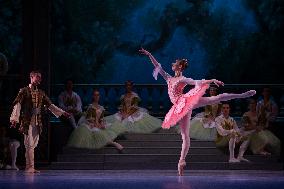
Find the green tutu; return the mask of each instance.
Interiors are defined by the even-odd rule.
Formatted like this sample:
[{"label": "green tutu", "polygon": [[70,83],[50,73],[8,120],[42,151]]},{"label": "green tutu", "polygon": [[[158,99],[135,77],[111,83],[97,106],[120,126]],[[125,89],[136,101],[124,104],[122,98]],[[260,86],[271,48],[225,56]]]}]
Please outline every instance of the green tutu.
[{"label": "green tutu", "polygon": [[136,121],[132,122],[127,121],[125,125],[126,129],[128,133],[152,133],[158,130],[159,129],[161,129],[162,122],[163,121],[150,115],[146,113],[145,113],[141,119]]},{"label": "green tutu", "polygon": [[120,128],[122,124],[125,132],[130,133],[152,133],[160,129],[161,128],[162,120],[159,119],[150,115],[147,113],[142,113],[138,119],[136,119],[130,116],[129,117],[124,119],[125,120],[118,120],[120,119],[117,114],[105,117],[105,120],[113,125],[113,127],[114,127],[118,126],[116,127]]},{"label": "green tutu", "polygon": [[190,123],[190,137],[194,139],[210,141],[215,141],[217,135],[217,131],[215,127],[213,128],[205,128],[203,127],[203,123],[201,121],[197,119],[192,119]]},{"label": "green tutu", "polygon": [[280,141],[271,131],[267,130],[262,130],[262,131],[254,133],[251,137],[250,146],[251,151],[255,154],[259,153],[262,149],[268,150],[270,152],[274,154],[279,155],[280,153],[281,143]]},{"label": "green tutu", "polygon": [[112,115],[104,117],[104,119],[107,123],[111,124],[111,126],[107,128],[109,129],[117,135],[115,136],[118,136],[125,133],[126,131],[127,133],[127,130],[122,122],[118,120]]},{"label": "green tutu", "polygon": [[91,149],[97,149],[101,148],[105,146],[110,142],[114,140],[119,135],[125,132],[125,129],[121,126],[116,125],[112,125],[108,127],[105,129],[98,129],[95,131],[91,131],[93,130],[89,129],[87,123],[83,123],[73,131],[71,135],[67,144],[68,147],[84,148]]}]

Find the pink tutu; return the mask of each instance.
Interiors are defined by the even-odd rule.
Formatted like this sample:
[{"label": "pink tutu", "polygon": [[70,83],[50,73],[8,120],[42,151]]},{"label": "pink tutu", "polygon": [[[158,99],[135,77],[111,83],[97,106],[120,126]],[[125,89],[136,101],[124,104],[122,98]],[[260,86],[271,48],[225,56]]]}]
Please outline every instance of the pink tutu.
[{"label": "pink tutu", "polygon": [[162,128],[166,129],[170,129],[169,128],[176,125],[184,116],[190,112],[191,112],[194,107],[198,102],[200,98],[204,95],[209,86],[208,84],[203,84],[200,86],[196,86],[188,92],[184,94],[177,98],[176,102],[174,104],[166,115],[164,120],[162,124]]}]

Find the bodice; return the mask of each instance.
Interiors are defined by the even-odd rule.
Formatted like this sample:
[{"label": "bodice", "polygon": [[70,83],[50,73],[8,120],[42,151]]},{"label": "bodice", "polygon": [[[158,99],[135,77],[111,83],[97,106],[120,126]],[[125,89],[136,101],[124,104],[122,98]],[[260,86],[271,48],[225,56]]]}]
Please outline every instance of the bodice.
[{"label": "bodice", "polygon": [[187,84],[183,82],[179,82],[183,79],[185,79],[185,77],[181,76],[183,77],[169,77],[167,81],[168,87],[168,91],[169,97],[172,103],[175,104],[179,97],[181,97],[183,94],[183,90],[186,85]]},{"label": "bodice", "polygon": [[87,119],[91,120],[95,120],[99,121],[102,114],[104,110],[104,108],[103,107],[98,105],[98,106],[91,104],[88,109],[87,112],[87,116],[86,114]]}]

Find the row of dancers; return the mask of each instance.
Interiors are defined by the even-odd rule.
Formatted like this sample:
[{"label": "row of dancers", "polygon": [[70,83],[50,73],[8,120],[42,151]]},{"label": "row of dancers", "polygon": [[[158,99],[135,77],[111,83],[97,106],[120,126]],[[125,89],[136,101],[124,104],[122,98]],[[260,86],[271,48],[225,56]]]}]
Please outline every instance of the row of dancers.
[{"label": "row of dancers", "polygon": [[[79,121],[78,125],[71,135],[68,144],[70,147],[83,148],[98,149],[108,144],[113,145],[121,152],[124,146],[112,141],[118,136],[125,133],[152,133],[159,129],[162,121],[148,114],[146,110],[138,106],[139,96],[132,91],[132,87],[127,87],[127,93],[121,96],[121,103],[120,110],[116,114],[104,117],[105,109],[99,103],[100,93],[98,90],[94,90],[93,95],[93,100],[84,113]],[[273,108],[274,104],[272,100],[269,100],[270,103],[265,103],[267,107],[264,113],[260,112],[261,107],[264,105],[263,100],[260,100],[257,105],[256,101],[252,97],[249,101],[249,111],[244,114],[242,120],[235,129],[247,138],[246,147],[250,143],[250,147],[254,154],[268,155],[272,152],[279,155],[280,145],[279,139],[268,130],[269,124],[271,124],[272,118],[276,116]],[[209,141],[215,141],[218,147],[225,146],[227,145],[226,140],[220,143],[221,135],[225,135],[222,128],[225,127],[224,122],[228,126],[233,128],[236,121],[230,117],[231,121],[227,121],[230,115],[230,104],[219,103],[205,106],[205,111],[194,116],[190,123],[190,138]],[[210,87],[209,90],[210,96],[217,96],[217,87]],[[126,85],[132,86],[132,82],[126,82]],[[68,106],[66,102],[64,106]]]},{"label": "row of dancers", "polygon": [[[242,157],[249,144],[251,151],[255,154],[270,155],[272,153],[279,155],[280,149],[280,140],[267,128],[271,127],[271,122],[275,119],[277,112],[277,107],[275,103],[270,97],[267,92],[267,88],[265,88],[263,94],[264,98],[257,103],[255,99],[251,98],[248,105],[249,111],[244,113],[240,129],[236,126],[236,122],[230,115],[230,104],[226,102],[212,105],[205,106],[205,111],[196,115],[191,121],[190,138],[216,142],[216,146],[223,149],[229,145],[229,149],[230,155],[229,162],[249,161]],[[138,107],[139,96],[132,92],[132,87],[127,87],[127,93],[121,97],[121,102],[120,111],[114,116],[110,116],[104,117],[104,108],[99,105],[100,94],[98,90],[94,90],[93,95],[93,100],[81,118],[77,127],[70,137],[68,145],[72,147],[81,148],[97,149],[109,145],[113,145],[121,152],[123,148],[119,143],[113,141],[117,136],[126,132],[139,133],[151,133],[160,128],[161,120],[154,118],[147,118],[142,115],[147,115],[147,111],[142,108]],[[16,161],[17,149],[20,145],[18,140],[5,138],[1,136],[1,141],[7,144],[11,153],[11,165],[5,168],[17,170]],[[241,143],[238,157],[234,159],[234,149],[236,143]],[[210,96],[217,96],[217,88],[211,86],[209,89]],[[235,129],[234,135],[227,131],[228,128]],[[131,86],[132,82],[127,82],[129,86]],[[67,106],[67,101],[64,102],[65,106]],[[4,130],[0,133],[5,135]]]},{"label": "row of dancers", "polygon": [[[253,99],[249,99],[249,104],[248,106],[249,112],[255,112],[255,114],[249,113],[250,117],[248,121],[255,120],[252,128],[246,128],[246,130],[257,131],[257,136],[261,135],[266,136],[261,140],[263,144],[253,145],[257,138],[254,133],[250,147],[254,154],[260,154],[267,155],[271,153],[267,151],[277,151],[275,147],[271,148],[271,144],[279,144],[279,140],[267,129],[271,128],[278,114],[278,108],[271,95],[270,88],[265,87],[262,93],[263,97],[257,102]],[[157,127],[159,130],[160,121],[154,118],[150,119],[152,124],[147,124],[150,122],[143,121],[143,115],[147,115],[147,110],[138,106],[138,104],[141,100],[139,96],[133,90],[133,81],[126,81],[125,83],[126,93],[121,96],[119,110],[113,118],[107,117],[107,119],[113,123],[108,122],[107,125],[115,125],[115,119],[129,126],[123,126],[123,128],[133,128],[130,130],[126,130],[126,132],[143,133],[153,132]],[[100,95],[100,91],[94,90],[92,98],[92,103],[86,108],[86,112],[82,113],[82,104],[80,96],[75,92],[73,90],[73,84],[72,80],[67,80],[65,87],[65,91],[61,92],[58,98],[58,106],[72,115],[66,120],[62,121],[68,121],[67,124],[76,128],[84,123],[87,128],[95,130],[102,127],[98,124],[91,124],[95,118],[91,117],[95,115],[92,111],[98,107]],[[190,138],[211,141],[215,141],[217,134],[215,118],[221,114],[222,107],[222,103],[204,106],[205,111],[194,116],[190,123]],[[208,91],[210,96],[215,96],[219,93],[217,87],[211,86]],[[271,149],[267,150],[264,148],[257,148],[257,146],[267,146]],[[93,148],[98,148],[103,145],[93,145]],[[104,108],[100,106],[103,111],[99,111],[104,115]],[[75,116],[77,120],[81,119],[78,124],[75,120]],[[118,150],[123,148],[117,144]],[[248,125],[243,123],[238,125],[240,126]],[[90,120],[86,122],[86,114],[88,118]],[[76,146],[81,147],[78,143]],[[149,130],[149,126],[153,128]],[[91,147],[87,145],[85,147]],[[129,125],[134,125],[130,127]]]},{"label": "row of dancers", "polygon": [[[182,148],[178,165],[178,174],[183,175],[186,164],[185,160],[190,146],[190,122],[192,110],[198,108],[238,98],[247,98],[256,94],[255,90],[251,90],[240,94],[226,93],[208,97],[202,97],[212,82],[217,86],[222,86],[225,84],[217,79],[204,80],[194,80],[183,76],[182,73],[188,66],[188,61],[185,59],[179,59],[172,63],[172,69],[174,72],[174,77],[164,71],[160,63],[154,57],[151,53],[144,49],[140,49],[141,53],[149,58],[155,67],[153,75],[156,80],[159,73],[164,78],[167,83],[169,97],[173,105],[161,123],[162,129],[168,129],[177,125],[179,126],[182,139]],[[34,168],[34,149],[37,145],[42,128],[41,114],[44,108],[48,109],[57,117],[70,117],[71,114],[54,105],[43,91],[37,88],[42,79],[39,71],[33,71],[30,75],[31,82],[28,87],[21,88],[13,104],[14,108],[10,118],[11,126],[15,128],[18,122],[20,126],[19,129],[24,135],[24,139],[26,163],[26,172],[31,173],[35,173],[40,172]],[[122,123],[117,117],[125,118],[123,114],[119,113],[108,118],[102,119],[104,110],[98,103],[99,93],[94,93],[94,102],[88,109],[90,110],[81,121],[82,124],[91,123],[86,127],[78,127],[71,135],[68,145],[72,146],[74,142],[77,145],[80,141],[72,140],[72,136],[76,135],[75,131],[82,128],[81,132],[85,134],[81,141],[89,137],[94,138],[94,132],[88,132],[99,129],[103,134],[96,137],[101,137],[101,144],[105,144],[105,138],[111,139],[121,132],[125,132],[126,125],[119,125]],[[229,127],[229,133],[236,138],[232,141],[237,141],[238,132],[233,131],[233,128]],[[186,85],[194,85],[193,89],[186,93],[183,93],[183,90]],[[146,112],[132,118],[137,119],[149,116]],[[150,125],[153,122],[152,117],[146,120]],[[134,129],[129,125],[129,130]],[[127,111],[135,111],[135,109],[131,109]],[[109,127],[107,123],[113,123]],[[94,127],[89,125],[98,125]],[[131,102],[125,101],[126,104]],[[95,116],[95,119],[90,118]],[[88,144],[91,146],[94,144]]]}]

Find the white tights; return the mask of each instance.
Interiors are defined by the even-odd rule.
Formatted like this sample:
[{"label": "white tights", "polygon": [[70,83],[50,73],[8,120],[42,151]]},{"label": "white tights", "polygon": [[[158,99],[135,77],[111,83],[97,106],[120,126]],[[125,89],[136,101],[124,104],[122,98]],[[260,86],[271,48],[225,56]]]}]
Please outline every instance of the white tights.
[{"label": "white tights", "polygon": [[17,150],[20,145],[19,141],[13,141],[9,143],[10,152],[11,152],[12,165],[10,166],[15,167],[16,167],[17,151]]}]

